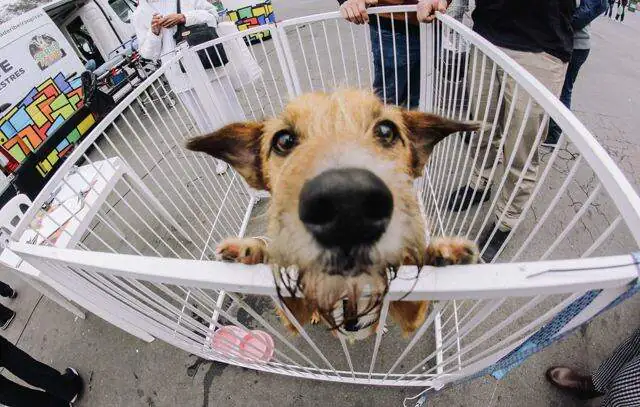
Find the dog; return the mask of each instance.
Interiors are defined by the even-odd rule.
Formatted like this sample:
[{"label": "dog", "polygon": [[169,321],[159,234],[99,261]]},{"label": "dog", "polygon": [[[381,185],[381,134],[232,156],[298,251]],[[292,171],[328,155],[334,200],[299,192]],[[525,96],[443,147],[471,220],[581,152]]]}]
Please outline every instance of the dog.
[{"label": "dog", "polygon": [[[289,102],[280,116],[257,122],[232,123],[210,134],[191,139],[187,142],[186,149],[208,154],[229,163],[253,188],[270,191],[272,197],[268,213],[268,240],[259,238],[225,239],[215,250],[223,260],[249,264],[267,263],[281,267],[294,266],[294,275],[280,281],[293,280],[293,284],[285,284],[291,295],[279,297],[300,325],[320,319],[336,332],[347,335],[357,332],[359,340],[376,331],[382,302],[395,270],[402,265],[432,265],[437,266],[477,263],[479,251],[473,242],[459,238],[436,238],[426,244],[425,224],[413,186],[414,179],[420,176],[436,144],[452,133],[478,130],[478,123],[450,120],[439,116],[383,104],[374,93],[361,90],[342,89],[331,93],[306,93]],[[391,301],[388,314],[407,337],[425,322],[429,301]],[[281,308],[275,307],[283,324],[293,332],[297,330]]]}]

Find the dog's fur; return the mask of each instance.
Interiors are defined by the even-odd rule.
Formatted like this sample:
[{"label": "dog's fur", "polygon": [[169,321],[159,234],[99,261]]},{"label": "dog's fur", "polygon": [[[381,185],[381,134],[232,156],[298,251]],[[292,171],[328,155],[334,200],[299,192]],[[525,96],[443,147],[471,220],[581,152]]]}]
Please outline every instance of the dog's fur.
[{"label": "dog's fur", "polygon": [[[389,283],[388,270],[404,264],[439,265],[475,263],[479,257],[474,243],[456,238],[436,238],[427,246],[425,239],[425,226],[412,184],[414,179],[420,175],[436,143],[453,132],[477,130],[477,124],[449,120],[435,115],[383,105],[373,93],[357,90],[344,89],[331,93],[308,93],[290,102],[278,117],[263,121],[230,124],[211,134],[189,140],[187,149],[207,153],[232,165],[253,188],[269,190],[272,195],[268,216],[268,247],[263,240],[252,238],[224,240],[216,250],[223,259],[247,264],[268,263],[283,266],[296,265],[299,276],[298,286],[305,298],[284,298],[286,306],[301,324],[311,321],[317,312],[330,326],[335,327],[331,314],[340,299],[347,298],[354,305],[366,286],[379,312],[381,299],[387,291]],[[320,247],[299,218],[298,209],[300,192],[305,183],[326,170],[352,167],[370,170],[387,185],[393,196],[393,211],[387,229],[375,244],[352,253],[354,267],[347,272],[333,251]],[[411,333],[424,322],[428,309],[428,301],[395,301],[390,304],[389,313],[405,334]],[[287,156],[281,156],[272,152],[272,139],[280,130],[286,130],[297,137],[297,144]],[[375,134],[376,125],[383,120],[393,121],[399,131],[397,140],[391,145],[383,144]],[[279,309],[286,327],[295,329]],[[375,331],[375,323],[369,330]]]}]

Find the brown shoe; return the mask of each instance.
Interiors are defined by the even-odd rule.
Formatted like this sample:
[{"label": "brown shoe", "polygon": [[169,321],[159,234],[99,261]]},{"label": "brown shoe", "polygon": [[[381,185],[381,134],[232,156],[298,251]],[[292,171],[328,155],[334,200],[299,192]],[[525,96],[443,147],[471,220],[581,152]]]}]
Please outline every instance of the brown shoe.
[{"label": "brown shoe", "polygon": [[560,389],[570,392],[580,399],[585,400],[602,396],[603,394],[595,389],[591,375],[582,375],[567,367],[559,366],[550,367],[546,372],[546,378],[551,384]]}]

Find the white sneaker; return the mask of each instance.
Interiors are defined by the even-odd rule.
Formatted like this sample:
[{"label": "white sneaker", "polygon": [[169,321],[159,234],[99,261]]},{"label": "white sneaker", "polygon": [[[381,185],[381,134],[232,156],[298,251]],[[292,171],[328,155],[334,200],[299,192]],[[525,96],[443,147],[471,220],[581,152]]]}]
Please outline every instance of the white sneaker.
[{"label": "white sneaker", "polygon": [[228,164],[227,163],[220,160],[217,160],[216,162],[216,166],[215,171],[217,175],[221,175],[225,173],[226,172],[228,168]]}]

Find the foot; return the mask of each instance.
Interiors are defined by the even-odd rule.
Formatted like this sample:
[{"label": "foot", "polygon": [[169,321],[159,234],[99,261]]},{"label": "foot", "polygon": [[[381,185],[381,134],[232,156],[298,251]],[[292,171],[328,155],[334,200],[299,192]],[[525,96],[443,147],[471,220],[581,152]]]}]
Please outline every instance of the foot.
[{"label": "foot", "polygon": [[6,330],[10,325],[14,319],[16,315],[17,314],[13,311],[11,311],[12,313],[8,319],[3,322],[3,324],[1,320],[0,323],[2,323],[2,326],[0,327],[2,330]]},{"label": "foot", "polygon": [[449,198],[449,202],[448,209],[452,211],[460,211],[465,210],[470,207],[489,200],[491,195],[491,191],[490,187],[482,200],[484,191],[485,190],[476,189],[474,195],[474,189],[470,187],[462,187],[453,192]]},{"label": "foot", "polygon": [[65,372],[62,376],[70,383],[71,393],[69,397],[69,402],[74,403],[81,397],[84,389],[84,382],[82,378],[79,374],[74,368],[69,367],[65,369]]},{"label": "foot", "polygon": [[487,245],[487,242],[492,233],[495,228],[495,224],[491,224],[486,230],[488,231],[481,238],[479,243],[479,247],[481,251],[484,249],[484,251],[481,255],[482,259],[485,263],[490,263],[494,258],[497,254],[500,249],[503,245],[509,235],[511,231],[503,231],[499,229],[495,231],[491,240]]},{"label": "foot", "polygon": [[13,299],[17,298],[18,294],[16,290],[14,289],[12,289],[12,293],[11,294],[8,298]]},{"label": "foot", "polygon": [[548,134],[545,140],[540,144],[543,146],[552,148],[556,146],[559,140],[559,135],[552,134]]},{"label": "foot", "polygon": [[581,400],[585,400],[601,396],[604,394],[595,389],[591,375],[582,375],[567,367],[557,366],[549,368],[546,372],[546,377],[549,382],[556,387],[562,390],[568,391],[572,393]]},{"label": "foot", "polygon": [[321,317],[318,311],[316,310],[312,313],[310,321],[312,325],[313,324],[319,324],[321,321]]},{"label": "foot", "polygon": [[218,160],[216,162],[216,166],[215,171],[217,175],[221,175],[225,173],[226,172],[228,168],[228,164],[225,162]]}]

